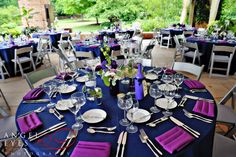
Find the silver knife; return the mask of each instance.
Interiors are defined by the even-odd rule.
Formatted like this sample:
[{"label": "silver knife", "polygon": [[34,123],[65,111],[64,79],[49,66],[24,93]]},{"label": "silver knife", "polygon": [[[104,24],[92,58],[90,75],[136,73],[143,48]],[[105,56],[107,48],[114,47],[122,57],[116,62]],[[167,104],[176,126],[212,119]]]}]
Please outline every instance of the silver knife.
[{"label": "silver knife", "polygon": [[195,100],[201,100],[210,102],[214,102],[214,100],[205,98],[197,97],[198,96],[185,95],[184,97]]},{"label": "silver knife", "polygon": [[116,157],[118,157],[120,148],[120,144],[122,143],[122,140],[124,132],[122,131],[120,134],[117,142],[118,144],[116,153]]},{"label": "silver knife", "polygon": [[124,152],[125,146],[127,139],[127,132],[125,132],[123,136],[122,143],[123,146],[122,147],[121,157],[125,156],[124,155]]},{"label": "silver knife", "polygon": [[161,155],[163,155],[161,151],[157,148],[156,147],[153,143],[148,137],[144,130],[145,129],[140,129],[140,131],[141,135],[144,140],[147,140],[147,144],[149,142],[157,152]]},{"label": "silver knife", "polygon": [[144,138],[140,135],[142,134],[139,134],[139,139],[140,137],[141,142],[146,144],[156,157],[160,157],[159,156],[153,149],[149,144],[147,141],[148,140],[142,139]]},{"label": "silver knife", "polygon": [[180,126],[186,130],[190,133],[197,138],[199,138],[200,134],[200,133],[194,130],[180,121],[177,119],[171,116],[170,117],[171,121],[178,125],[179,126]]},{"label": "silver knife", "polygon": [[39,133],[37,133],[34,135],[29,137],[28,139],[31,141],[32,141],[42,136],[42,135],[46,135],[43,133],[46,133],[52,130],[53,130],[54,132],[56,127],[56,130],[60,128],[57,127],[64,126],[67,124],[64,122],[60,122],[62,123],[59,123],[55,125],[51,126],[51,127]]},{"label": "silver knife", "polygon": [[[65,147],[60,154],[60,156],[64,155],[65,152],[69,146],[72,140],[73,139],[77,136],[78,132],[78,130],[71,130],[70,133],[69,133],[67,138],[68,140],[68,142]],[[66,141],[67,141],[67,140],[66,140]]]},{"label": "silver knife", "polygon": [[39,99],[37,100],[25,100],[21,102],[27,104],[34,103],[47,103],[51,101],[48,99]]}]

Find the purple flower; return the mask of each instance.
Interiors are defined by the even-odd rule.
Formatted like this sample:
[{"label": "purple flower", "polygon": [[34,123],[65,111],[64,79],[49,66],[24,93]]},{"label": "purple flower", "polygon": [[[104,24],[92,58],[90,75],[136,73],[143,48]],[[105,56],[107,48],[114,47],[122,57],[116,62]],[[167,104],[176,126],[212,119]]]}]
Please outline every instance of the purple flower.
[{"label": "purple flower", "polygon": [[106,64],[107,66],[107,62],[108,61],[104,60],[101,65],[102,69],[105,70],[107,69]]},{"label": "purple flower", "polygon": [[111,64],[111,68],[116,69],[118,66],[115,60],[112,60]]},{"label": "purple flower", "polygon": [[98,71],[102,69],[102,65],[97,65],[95,69],[95,71]]}]

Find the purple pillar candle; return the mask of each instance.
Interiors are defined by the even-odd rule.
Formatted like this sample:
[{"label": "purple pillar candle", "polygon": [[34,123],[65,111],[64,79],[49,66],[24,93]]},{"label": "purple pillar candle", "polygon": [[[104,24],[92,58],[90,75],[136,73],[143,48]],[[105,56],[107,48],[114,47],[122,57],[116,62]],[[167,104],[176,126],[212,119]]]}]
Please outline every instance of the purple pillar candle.
[{"label": "purple pillar candle", "polygon": [[143,85],[142,82],[144,78],[144,75],[142,73],[142,65],[140,64],[138,64],[138,71],[135,78],[135,95],[137,100],[142,100],[144,97]]}]

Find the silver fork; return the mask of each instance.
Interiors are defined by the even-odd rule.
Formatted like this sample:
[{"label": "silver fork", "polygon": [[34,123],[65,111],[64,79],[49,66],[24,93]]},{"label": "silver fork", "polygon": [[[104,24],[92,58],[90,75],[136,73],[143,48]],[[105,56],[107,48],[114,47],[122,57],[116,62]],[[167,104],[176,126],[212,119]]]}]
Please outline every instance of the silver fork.
[{"label": "silver fork", "polygon": [[190,118],[194,118],[208,123],[212,123],[213,120],[205,118],[201,116],[191,113],[184,109],[183,110],[186,116]]},{"label": "silver fork", "polygon": [[29,114],[33,112],[38,113],[39,113],[45,110],[46,108],[46,106],[42,106],[44,107],[40,107],[36,109],[22,114],[18,116],[18,118]]}]

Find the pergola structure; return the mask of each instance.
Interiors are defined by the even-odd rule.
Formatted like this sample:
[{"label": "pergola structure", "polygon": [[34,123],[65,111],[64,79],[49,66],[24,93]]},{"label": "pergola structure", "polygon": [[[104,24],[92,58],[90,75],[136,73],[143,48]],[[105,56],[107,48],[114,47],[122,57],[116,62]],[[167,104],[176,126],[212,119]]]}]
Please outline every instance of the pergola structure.
[{"label": "pergola structure", "polygon": [[[194,13],[194,11],[196,3],[197,0],[183,0],[183,7],[181,16],[180,21],[180,23],[184,23],[184,22],[187,17],[187,13],[189,12],[189,24],[192,25],[193,25]],[[221,0],[209,0],[211,8],[210,6],[210,14],[208,24],[215,20],[216,18],[219,6]]]}]

